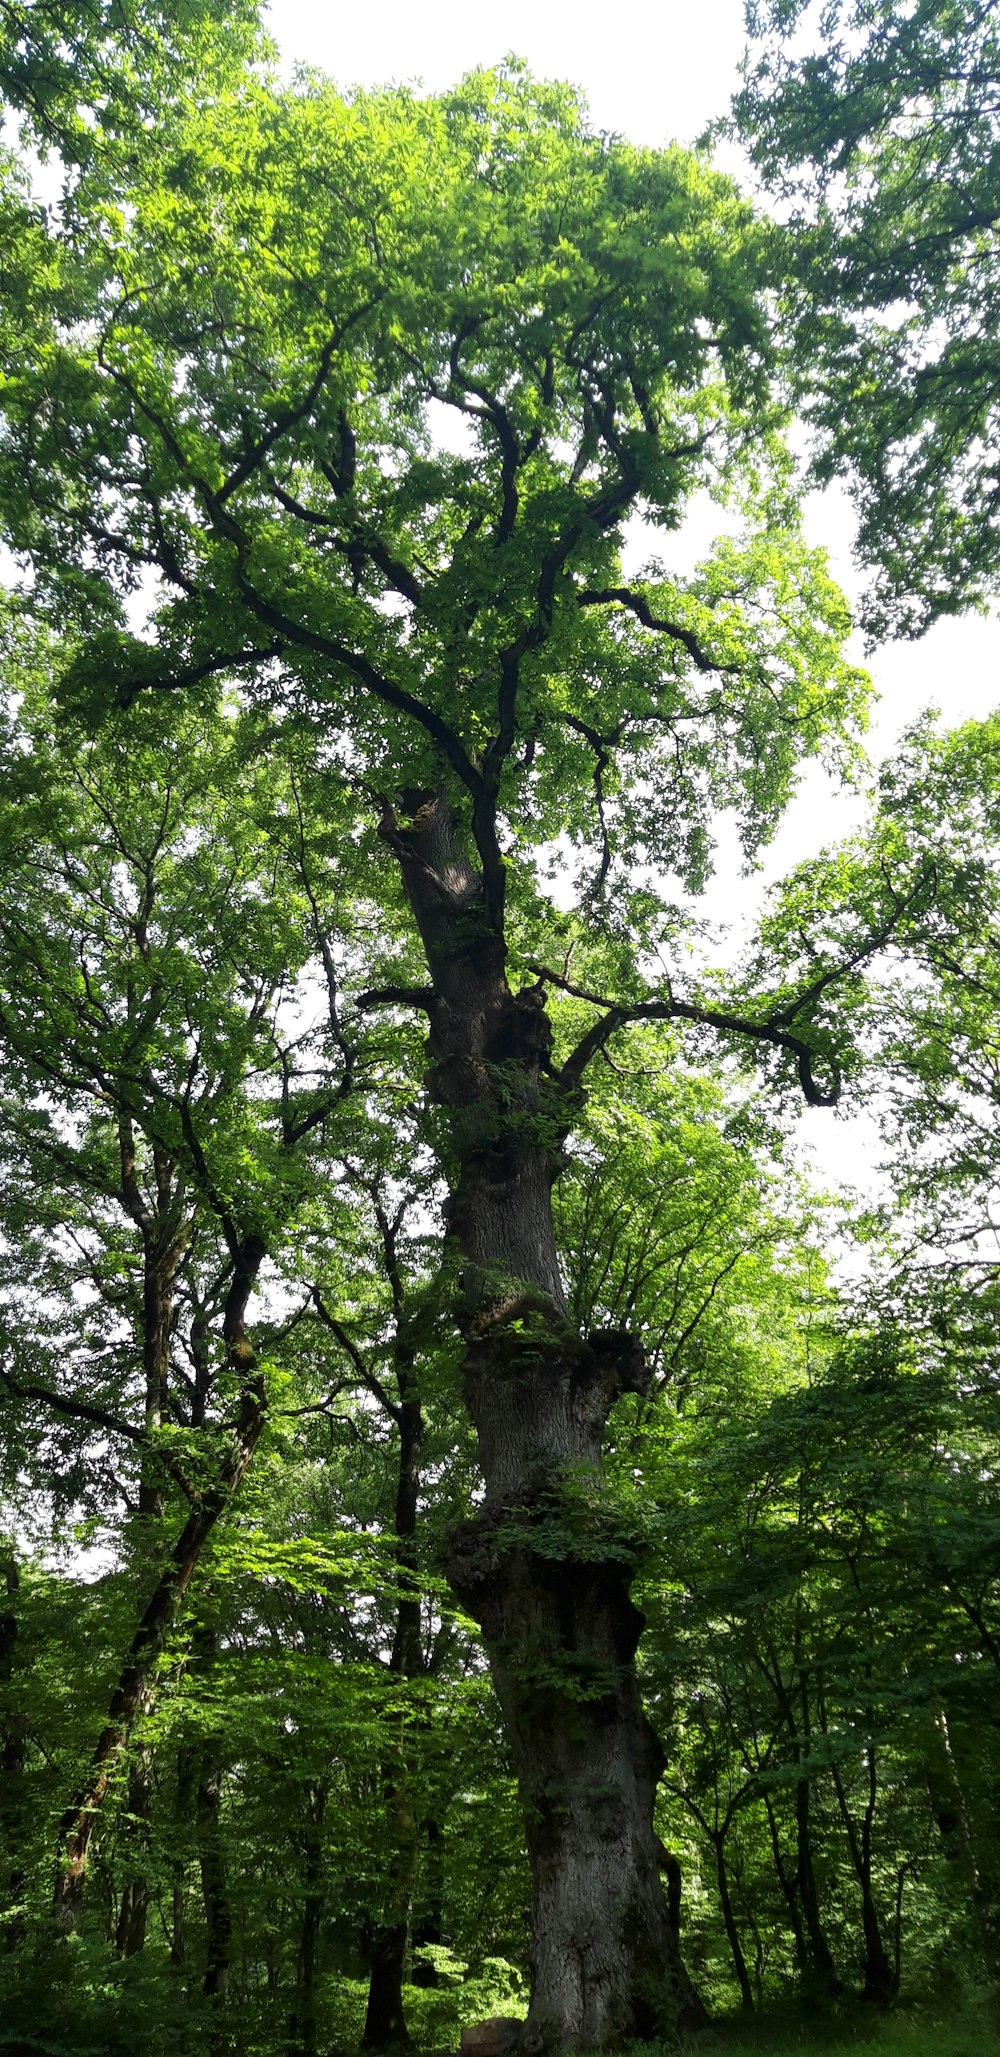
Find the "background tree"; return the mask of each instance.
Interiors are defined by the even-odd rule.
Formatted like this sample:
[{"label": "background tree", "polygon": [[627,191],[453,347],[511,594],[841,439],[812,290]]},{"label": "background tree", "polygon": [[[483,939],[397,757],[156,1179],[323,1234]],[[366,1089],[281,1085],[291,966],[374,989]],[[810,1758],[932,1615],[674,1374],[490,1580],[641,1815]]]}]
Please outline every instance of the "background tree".
[{"label": "background tree", "polygon": [[[5,876],[0,922],[0,998],[7,1110],[5,1219],[15,1239],[2,1262],[10,1332],[1,1377],[9,1400],[24,1409],[36,1480],[59,1448],[76,1447],[73,1472],[54,1487],[59,1502],[96,1498],[83,1466],[89,1441],[105,1488],[109,1479],[132,1519],[127,1542],[146,1596],[84,1793],[65,1818],[69,1858],[58,1892],[65,1919],[77,1920],[88,1847],[103,1800],[208,1537],[240,1483],[264,1427],[268,1394],[248,1333],[249,1304],[266,1258],[274,1260],[315,1179],[317,1146],[353,1085],[354,1054],[341,1035],[333,985],[318,1028],[292,1029],[296,985],[318,942],[317,881],[270,772],[252,804],[253,769],[234,718],[206,708],[167,737],[147,707],[68,759],[36,701],[12,721],[6,749]],[[340,881],[340,913],[326,917],[321,939],[330,964],[346,901]],[[241,785],[238,812],[226,800],[234,779]],[[133,1931],[140,1941],[146,1914],[136,1910]]]},{"label": "background tree", "polygon": [[801,0],[752,0],[746,11],[752,41],[734,111],[738,130],[788,226],[775,242],[776,264],[792,278],[789,369],[800,405],[817,430],[814,474],[822,480],[841,470],[852,479],[860,511],[859,553],[874,575],[866,613],[872,634],[917,634],[938,615],[954,613],[995,594],[999,369],[996,349],[1000,204],[999,43],[995,10],[984,0],[923,0],[902,9],[891,0],[837,0],[820,8]]}]

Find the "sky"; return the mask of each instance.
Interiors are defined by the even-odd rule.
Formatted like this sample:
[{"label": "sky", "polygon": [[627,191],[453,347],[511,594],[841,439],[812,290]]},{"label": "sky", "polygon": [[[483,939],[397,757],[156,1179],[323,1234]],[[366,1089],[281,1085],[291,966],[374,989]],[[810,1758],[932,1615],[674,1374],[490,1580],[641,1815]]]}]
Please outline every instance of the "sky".
[{"label": "sky", "polygon": [[[276,0],[268,21],[286,67],[314,64],[342,86],[413,82],[434,91],[454,83],[465,71],[515,53],[540,75],[568,79],[584,91],[594,125],[646,145],[694,141],[728,109],[744,45],[742,0],[620,0],[618,5],[568,4],[568,0],[513,0],[470,7],[466,0],[424,0],[422,5],[383,0],[376,6],[331,6],[328,0]],[[1000,700],[1000,630],[994,621],[972,616],[940,623],[919,643],[895,644],[865,657],[858,638],[853,654],[870,667],[877,695],[869,746],[875,758],[891,749],[895,738],[926,706],[935,705],[948,725],[989,712]],[[850,832],[862,813],[859,804],[834,786],[819,767],[810,767],[755,880],[737,886],[739,912],[745,923],[768,885],[797,862]],[[873,1123],[843,1110],[805,1112],[799,1131],[804,1153],[821,1180],[855,1184],[870,1193],[877,1145]],[[852,558],[854,523],[848,494],[839,486],[811,496],[806,510],[809,541],[826,546],[837,581],[854,598],[862,585]],[[721,872],[708,909],[718,921],[736,911],[733,873]],[[739,160],[731,148],[721,159],[734,170]]]},{"label": "sky", "polygon": [[504,4],[467,5],[461,0],[429,0],[410,6],[389,0],[368,8],[331,6],[320,0],[276,0],[267,21],[286,61],[318,65],[341,85],[416,82],[434,91],[452,84],[466,71],[513,53],[527,60],[536,74],[568,80],[584,89],[594,124],[642,144],[659,145],[674,140],[692,142],[710,120],[725,112],[742,48],[742,0],[659,0],[659,4],[573,5],[557,0],[504,0]]}]

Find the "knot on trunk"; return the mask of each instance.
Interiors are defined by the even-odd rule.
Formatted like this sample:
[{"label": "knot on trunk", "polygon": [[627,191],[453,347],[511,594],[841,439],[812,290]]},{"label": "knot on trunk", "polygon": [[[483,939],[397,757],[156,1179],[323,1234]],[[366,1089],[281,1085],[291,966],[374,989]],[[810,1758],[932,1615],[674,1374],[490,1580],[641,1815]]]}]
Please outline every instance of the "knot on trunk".
[{"label": "knot on trunk", "polygon": [[607,1328],[591,1331],[587,1338],[588,1345],[605,1379],[612,1382],[615,1393],[629,1392],[644,1395],[648,1390],[651,1375],[641,1338],[626,1329]]},{"label": "knot on trunk", "polygon": [[544,988],[534,985],[516,994],[507,992],[490,1031],[486,1054],[492,1063],[499,1065],[518,1063],[531,1072],[536,1072],[547,1065],[551,1053],[552,1029],[546,1007]]},{"label": "knot on trunk", "polygon": [[[446,1572],[455,1595],[494,1641],[524,1643],[525,1630],[550,1684],[564,1688],[574,1682],[551,1673],[585,1650],[604,1672],[600,1690],[607,1689],[607,1671],[632,1661],[645,1619],[628,1594],[640,1553],[640,1542],[622,1509],[599,1489],[596,1480],[571,1474],[540,1487],[514,1504],[485,1506],[451,1533]],[[528,1678],[534,1667],[524,1646],[518,1664]],[[577,1691],[582,1685],[571,1662]]]},{"label": "knot on trunk", "polygon": [[526,1299],[523,1311],[511,1301],[504,1308],[504,1323],[470,1339],[464,1366],[464,1392],[478,1434],[481,1460],[489,1501],[510,1501],[532,1495],[567,1467],[598,1469],[609,1408],[621,1391],[644,1392],[648,1376],[640,1340],[622,1331],[605,1331],[585,1340],[560,1320],[551,1308]]}]

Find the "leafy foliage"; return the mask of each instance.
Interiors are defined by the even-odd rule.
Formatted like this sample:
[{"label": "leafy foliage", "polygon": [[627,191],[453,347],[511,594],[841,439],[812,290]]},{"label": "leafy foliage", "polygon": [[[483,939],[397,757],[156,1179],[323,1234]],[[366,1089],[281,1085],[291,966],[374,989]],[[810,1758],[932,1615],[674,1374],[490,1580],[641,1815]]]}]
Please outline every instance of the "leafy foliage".
[{"label": "leafy foliage", "polygon": [[776,261],[793,273],[792,348],[802,370],[795,383],[818,432],[817,476],[847,470],[856,484],[861,517],[860,550],[875,576],[867,613],[872,632],[916,634],[936,617],[989,598],[996,590],[995,510],[998,373],[996,354],[1000,164],[997,99],[1000,57],[995,10],[977,0],[922,0],[904,8],[889,0],[838,0],[818,8],[802,0],[751,0],[746,13],[753,40],[735,110],[737,125],[769,187],[781,197],[788,224]]}]

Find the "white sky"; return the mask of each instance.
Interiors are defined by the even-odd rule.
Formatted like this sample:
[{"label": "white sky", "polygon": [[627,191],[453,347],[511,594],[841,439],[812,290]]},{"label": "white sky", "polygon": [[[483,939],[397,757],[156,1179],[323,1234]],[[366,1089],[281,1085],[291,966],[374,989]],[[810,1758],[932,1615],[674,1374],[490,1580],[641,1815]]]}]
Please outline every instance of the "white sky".
[{"label": "white sky", "polygon": [[[269,20],[286,64],[315,64],[343,86],[418,82],[431,91],[451,85],[467,70],[515,52],[539,75],[569,79],[584,91],[594,124],[647,145],[692,141],[728,108],[744,43],[742,0],[624,0],[614,7],[563,0],[512,0],[473,7],[464,0],[426,0],[419,7],[392,0],[364,8],[321,0],[275,0]],[[948,724],[985,714],[1000,700],[1000,634],[994,622],[976,616],[939,623],[920,643],[889,646],[868,659],[879,697],[871,743],[875,755],[890,750],[895,737],[926,705],[938,706]],[[838,794],[818,769],[810,767],[765,863],[761,884],[850,830],[858,814],[850,796]],[[869,1185],[875,1131],[846,1111],[805,1113],[801,1132],[819,1176]],[[845,492],[834,488],[810,501],[808,536],[829,549],[835,575],[848,594],[856,594],[860,583],[852,562],[853,518]],[[729,877],[712,895],[712,914],[752,914],[756,885]]]},{"label": "white sky", "polygon": [[742,44],[742,0],[626,0],[616,7],[562,4],[562,0],[504,0],[504,5],[469,5],[460,0],[427,0],[411,7],[392,0],[367,8],[328,5],[328,0],[273,0],[267,23],[288,63],[315,64],[343,86],[419,82],[432,91],[447,87],[475,66],[495,63],[511,52],[525,59],[538,75],[569,80],[584,90],[595,126],[616,131],[639,143],[692,142],[710,120],[726,111]]}]

